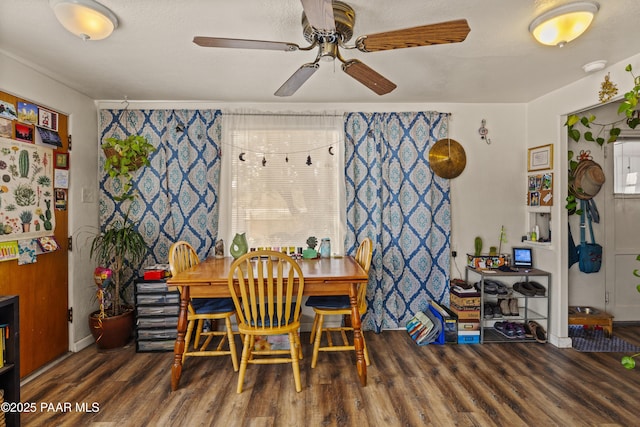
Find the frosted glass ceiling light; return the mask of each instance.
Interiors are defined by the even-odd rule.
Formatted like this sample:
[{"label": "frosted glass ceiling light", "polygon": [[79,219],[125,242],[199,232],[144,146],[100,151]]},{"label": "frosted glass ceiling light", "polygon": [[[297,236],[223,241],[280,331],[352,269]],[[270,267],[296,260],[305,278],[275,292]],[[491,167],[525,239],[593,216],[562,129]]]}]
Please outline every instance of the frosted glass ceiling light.
[{"label": "frosted glass ceiling light", "polygon": [[579,1],[563,5],[542,14],[533,20],[529,26],[529,30],[537,41],[545,45],[556,46],[561,47],[575,39],[585,32],[591,23],[596,13],[599,9],[599,3],[588,1]]},{"label": "frosted glass ceiling light", "polygon": [[113,12],[101,4],[93,0],[49,0],[50,7],[52,8],[58,20],[68,31],[84,40],[100,40],[109,36],[118,25],[118,20]]}]

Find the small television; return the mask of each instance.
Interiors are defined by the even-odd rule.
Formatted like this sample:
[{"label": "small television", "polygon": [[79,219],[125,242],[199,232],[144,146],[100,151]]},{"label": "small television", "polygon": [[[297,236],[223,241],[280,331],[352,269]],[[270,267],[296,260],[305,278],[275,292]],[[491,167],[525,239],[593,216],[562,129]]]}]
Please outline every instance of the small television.
[{"label": "small television", "polygon": [[531,248],[523,247],[512,247],[512,266],[518,268],[533,268],[533,257]]}]

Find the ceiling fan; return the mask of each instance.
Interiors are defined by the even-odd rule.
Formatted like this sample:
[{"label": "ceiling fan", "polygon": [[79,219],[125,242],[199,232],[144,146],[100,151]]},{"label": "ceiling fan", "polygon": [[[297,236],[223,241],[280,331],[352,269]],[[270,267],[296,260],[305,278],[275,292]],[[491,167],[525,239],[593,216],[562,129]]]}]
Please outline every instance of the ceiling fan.
[{"label": "ceiling fan", "polygon": [[303,8],[302,20],[303,36],[311,44],[304,48],[294,43],[256,40],[195,36],[193,43],[203,47],[212,47],[296,51],[307,51],[318,47],[318,54],[313,62],[304,64],[275,92],[275,96],[291,96],[318,70],[321,59],[330,61],[337,59],[341,62],[343,71],[379,95],[387,94],[395,89],[396,85],[357,59],[344,59],[338,49],[357,49],[363,52],[374,52],[394,49],[463,42],[470,31],[467,21],[462,19],[361,36],[356,39],[354,45],[345,45],[352,38],[355,21],[355,12],[352,7],[342,1],[322,0],[301,0]]}]

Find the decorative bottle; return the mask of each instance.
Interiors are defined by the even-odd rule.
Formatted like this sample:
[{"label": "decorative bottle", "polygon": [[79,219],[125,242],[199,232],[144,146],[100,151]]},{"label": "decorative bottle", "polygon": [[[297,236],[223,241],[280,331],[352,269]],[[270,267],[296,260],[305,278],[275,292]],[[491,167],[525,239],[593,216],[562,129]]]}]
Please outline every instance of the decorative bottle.
[{"label": "decorative bottle", "polygon": [[320,246],[320,250],[319,250],[321,259],[322,258],[329,258],[331,255],[331,246],[330,239],[328,238],[322,238]]}]

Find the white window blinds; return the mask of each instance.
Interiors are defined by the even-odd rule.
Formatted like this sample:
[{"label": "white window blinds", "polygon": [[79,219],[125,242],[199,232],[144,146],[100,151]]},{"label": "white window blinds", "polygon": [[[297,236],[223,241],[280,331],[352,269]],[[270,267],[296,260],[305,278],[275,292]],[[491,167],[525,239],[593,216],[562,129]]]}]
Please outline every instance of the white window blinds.
[{"label": "white window blinds", "polygon": [[226,252],[235,233],[245,233],[250,248],[267,247],[306,247],[307,237],[314,236],[319,240],[328,236],[331,240],[333,254],[344,254],[344,145],[342,116],[331,114],[306,115],[296,114],[233,113],[224,116],[223,154],[220,227],[219,236],[226,241]]}]

